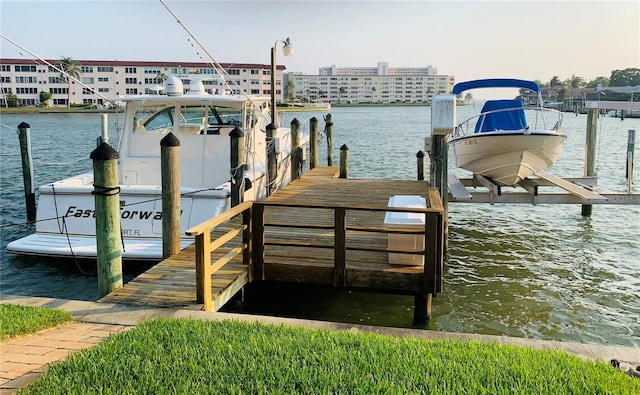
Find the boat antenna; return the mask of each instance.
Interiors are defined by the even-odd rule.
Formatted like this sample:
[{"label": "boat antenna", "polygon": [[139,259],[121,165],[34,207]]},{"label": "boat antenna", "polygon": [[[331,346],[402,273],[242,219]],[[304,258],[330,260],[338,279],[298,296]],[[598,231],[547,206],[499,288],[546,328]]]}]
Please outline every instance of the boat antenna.
[{"label": "boat antenna", "polygon": [[89,89],[94,93],[99,96],[106,101],[110,103],[115,104],[113,100],[109,98],[97,91],[93,88],[85,84],[81,81],[67,73],[65,70],[52,64],[46,60],[36,55],[32,52],[0,33],[0,37],[20,49],[26,52],[30,55],[52,68],[64,75],[68,78],[76,82],[85,88]]},{"label": "boat antenna", "polygon": [[[211,60],[211,63],[218,72],[223,76],[222,81],[227,88],[231,89],[225,77],[229,77],[234,84],[241,88],[231,77],[227,72],[221,65],[195,36],[169,7],[164,0],[160,0],[161,3],[167,10],[176,20],[176,21],[187,33],[193,40]],[[242,89],[238,89],[249,99],[250,99],[246,93]]]}]

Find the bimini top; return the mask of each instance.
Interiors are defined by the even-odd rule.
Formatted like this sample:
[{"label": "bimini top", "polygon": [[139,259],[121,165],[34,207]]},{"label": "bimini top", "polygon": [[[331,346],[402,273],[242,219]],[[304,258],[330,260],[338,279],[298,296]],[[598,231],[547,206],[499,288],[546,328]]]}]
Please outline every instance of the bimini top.
[{"label": "bimini top", "polygon": [[502,87],[509,88],[523,88],[528,89],[539,94],[540,88],[534,81],[530,81],[517,79],[506,79],[498,78],[496,79],[485,79],[460,82],[453,87],[452,94],[456,95],[471,89],[482,88],[498,88]]}]

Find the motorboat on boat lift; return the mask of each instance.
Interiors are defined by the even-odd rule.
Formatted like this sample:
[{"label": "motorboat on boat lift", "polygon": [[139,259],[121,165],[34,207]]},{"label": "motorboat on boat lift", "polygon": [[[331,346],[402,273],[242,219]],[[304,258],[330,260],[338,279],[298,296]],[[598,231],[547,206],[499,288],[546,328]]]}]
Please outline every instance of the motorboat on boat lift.
[{"label": "motorboat on boat lift", "polygon": [[479,88],[513,88],[526,89],[538,93],[538,99],[535,107],[526,109],[520,99],[494,100],[487,100],[479,114],[460,123],[449,142],[453,149],[457,166],[490,179],[498,185],[511,186],[536,173],[551,167],[560,155],[566,136],[560,133],[563,113],[552,109],[544,108],[540,89],[536,82],[516,79],[483,79],[457,83],[452,92],[455,96],[469,90]]},{"label": "motorboat on boat lift", "polygon": [[[187,229],[221,213],[230,208],[231,176],[229,131],[239,126],[244,132],[245,149],[244,200],[264,199],[268,194],[267,145],[266,127],[272,122],[269,96],[234,95],[222,90],[208,94],[199,75],[191,75],[190,90],[184,94],[182,80],[173,74],[165,82],[166,94],[134,95],[118,98],[125,105],[123,129],[120,134],[118,172],[120,188],[120,209],[123,259],[160,261],[162,257],[162,221],[160,140],[171,131],[180,141],[180,179],[181,235]],[[18,254],[53,257],[71,257],[96,259],[95,213],[93,173],[86,173],[41,186],[39,192],[35,233],[7,244],[7,252]],[[289,129],[279,127],[275,133],[273,145],[277,152],[277,187],[285,186],[291,179],[291,142]],[[194,240],[183,235],[180,248],[184,248]]]}]

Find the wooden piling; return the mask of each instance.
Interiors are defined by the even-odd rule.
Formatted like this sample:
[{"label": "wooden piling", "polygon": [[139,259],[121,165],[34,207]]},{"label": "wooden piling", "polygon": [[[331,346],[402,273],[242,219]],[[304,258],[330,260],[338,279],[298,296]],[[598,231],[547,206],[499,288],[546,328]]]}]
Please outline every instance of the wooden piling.
[{"label": "wooden piling", "polygon": [[349,158],[349,149],[347,145],[343,144],[340,149],[339,179],[340,178],[344,178],[344,179],[348,178]]},{"label": "wooden piling", "polygon": [[89,155],[93,161],[95,214],[96,218],[97,270],[99,293],[100,299],[116,289],[122,287],[122,260],[121,251],[122,245],[120,219],[120,207],[119,196],[120,188],[118,184],[117,161],[119,154],[108,143],[104,142]]},{"label": "wooden piling", "polygon": [[291,122],[291,179],[292,181],[301,177],[302,171],[302,147],[300,147],[300,123],[295,117]]},{"label": "wooden piling", "polygon": [[274,193],[277,188],[276,182],[277,176],[277,154],[275,144],[275,139],[274,139],[277,128],[274,123],[270,123],[266,128],[266,133],[267,135],[266,140],[268,163],[268,178],[267,195],[270,196]]},{"label": "wooden piling", "polygon": [[424,173],[425,167],[425,155],[423,151],[421,150],[420,149],[416,155],[417,161],[417,180],[422,182],[425,178],[425,171]]},{"label": "wooden piling", "polygon": [[25,122],[23,122],[18,125],[18,131],[23,175],[23,179],[25,199],[27,219],[28,222],[34,222],[36,219],[36,208],[35,191],[32,156],[30,132],[30,125]]},{"label": "wooden piling", "polygon": [[162,232],[163,258],[167,258],[181,251],[180,218],[180,141],[174,134],[170,132],[160,141],[161,151],[161,176],[162,198]]},{"label": "wooden piling", "polygon": [[319,142],[318,135],[318,122],[317,118],[313,117],[310,120],[310,157],[309,170],[316,168],[318,165],[318,146]]},{"label": "wooden piling", "polygon": [[444,249],[448,249],[448,182],[448,152],[447,135],[432,135],[432,154],[430,180],[432,187],[436,187],[439,191],[440,197],[442,202],[445,215],[444,220],[444,231],[445,235],[444,240]]},{"label": "wooden piling", "polygon": [[244,168],[245,164],[244,153],[244,132],[240,127],[236,127],[229,132],[231,145],[230,158],[230,167],[232,172],[231,189],[231,208],[236,206],[244,201]]},{"label": "wooden piling", "polygon": [[[589,109],[587,116],[586,147],[585,145],[585,169],[584,173],[585,177],[589,177],[597,175],[596,170],[596,160],[597,138],[597,126],[599,109]],[[589,204],[590,205],[582,205],[581,210],[581,215],[585,217],[591,216],[593,206]]]},{"label": "wooden piling", "polygon": [[327,166],[333,166],[333,152],[332,147],[333,125],[332,118],[331,114],[327,114],[324,118],[325,122],[325,128],[327,143]]},{"label": "wooden piling", "polygon": [[635,142],[636,138],[635,134],[635,130],[628,130],[627,156],[626,159],[626,175],[628,187],[628,193],[632,193],[632,188],[634,161]]}]

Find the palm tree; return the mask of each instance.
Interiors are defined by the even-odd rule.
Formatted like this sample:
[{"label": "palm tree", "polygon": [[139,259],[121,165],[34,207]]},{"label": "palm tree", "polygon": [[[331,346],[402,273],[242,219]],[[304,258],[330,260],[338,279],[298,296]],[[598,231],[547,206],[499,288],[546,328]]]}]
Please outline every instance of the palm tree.
[{"label": "palm tree", "polygon": [[467,93],[465,96],[465,102],[470,103],[474,102],[473,101],[473,95],[471,93]]},{"label": "palm tree", "polygon": [[571,103],[571,108],[573,108],[573,89],[575,88],[579,88],[583,86],[585,82],[583,78],[575,75],[574,73],[570,78],[566,80],[566,82],[569,86],[571,90],[571,95],[570,99]]},{"label": "palm tree", "polygon": [[290,79],[287,84],[287,101],[290,102],[295,92],[295,85],[294,81]]},{"label": "palm tree", "polygon": [[168,78],[167,75],[162,72],[159,72],[156,76],[157,83],[159,84],[163,84],[166,79]]},{"label": "palm tree", "polygon": [[68,101],[67,105],[70,109],[71,99],[71,87],[72,79],[79,79],[81,71],[81,67],[79,63],[70,57],[61,57],[60,62],[60,68],[63,72],[61,76],[68,84]]}]

